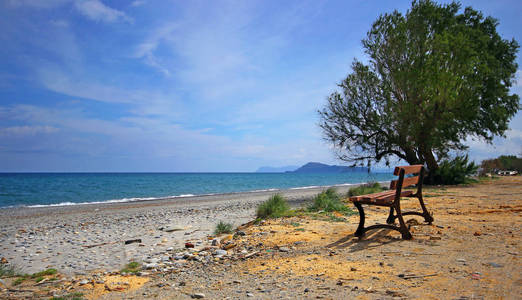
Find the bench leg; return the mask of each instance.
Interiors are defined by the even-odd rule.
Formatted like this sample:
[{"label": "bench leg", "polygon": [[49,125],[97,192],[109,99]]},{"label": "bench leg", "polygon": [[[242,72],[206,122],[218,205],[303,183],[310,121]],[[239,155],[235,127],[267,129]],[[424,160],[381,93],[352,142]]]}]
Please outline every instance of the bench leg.
[{"label": "bench leg", "polygon": [[357,237],[363,237],[365,233],[364,227],[365,219],[365,215],[364,210],[362,206],[359,202],[354,202],[354,204],[358,210],[359,212],[360,217],[360,221],[357,229],[355,233],[353,234]]},{"label": "bench leg", "polygon": [[390,207],[390,210],[389,215],[386,221],[387,224],[393,224],[395,219],[395,217],[393,213],[394,213],[394,208],[392,207],[394,206]]},{"label": "bench leg", "polygon": [[423,213],[423,218],[424,216],[425,222],[426,222],[431,225],[434,220],[432,216],[431,216],[427,210],[423,201],[422,195],[421,193],[418,197]]},{"label": "bench leg", "polygon": [[399,229],[400,234],[401,232],[402,237],[404,240],[408,240],[412,238],[412,236],[408,229],[408,228],[405,223],[401,212],[400,205],[401,204],[397,204],[395,208],[395,209],[397,213],[396,217],[399,219],[400,226]]}]

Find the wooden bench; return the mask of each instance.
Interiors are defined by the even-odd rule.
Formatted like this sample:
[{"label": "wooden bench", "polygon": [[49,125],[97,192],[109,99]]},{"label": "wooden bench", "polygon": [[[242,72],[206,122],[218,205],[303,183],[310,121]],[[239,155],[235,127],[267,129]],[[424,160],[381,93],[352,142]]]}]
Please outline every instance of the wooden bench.
[{"label": "wooden bench", "polygon": [[[400,166],[395,168],[394,175],[400,177],[396,180],[391,181],[390,186],[390,190],[371,194],[350,197],[349,200],[354,203],[360,214],[360,222],[354,236],[363,237],[368,230],[380,228],[386,228],[396,230],[400,232],[403,239],[411,239],[412,237],[410,232],[404,221],[403,216],[408,215],[417,215],[422,216],[427,223],[431,224],[434,220],[427,210],[424,203],[422,195],[422,186],[424,175],[424,167],[421,165],[413,165],[409,166]],[[365,214],[362,204],[390,207],[389,215],[385,224],[380,224],[364,227],[365,221]],[[402,197],[418,197],[422,212],[411,211],[405,212],[401,212],[400,201]],[[417,185],[417,189],[416,193],[410,190],[404,190],[402,189],[413,185]],[[417,176],[411,177],[404,177],[408,174],[418,174]],[[399,226],[394,225],[395,219],[399,219]]]}]

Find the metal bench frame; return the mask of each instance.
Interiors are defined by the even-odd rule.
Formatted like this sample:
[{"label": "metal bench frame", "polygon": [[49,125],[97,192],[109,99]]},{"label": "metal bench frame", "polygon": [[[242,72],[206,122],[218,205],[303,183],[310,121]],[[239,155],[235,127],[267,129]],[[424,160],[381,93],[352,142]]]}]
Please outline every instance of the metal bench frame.
[{"label": "metal bench frame", "polygon": [[[416,215],[424,217],[425,222],[431,224],[434,220],[432,216],[427,210],[422,197],[422,190],[424,174],[424,167],[421,165],[413,165],[411,166],[400,166],[395,168],[394,175],[399,176],[398,180],[393,180],[390,184],[390,191],[365,195],[349,197],[359,211],[360,219],[359,225],[354,235],[360,238],[362,238],[368,230],[383,228],[400,231],[403,239],[408,240],[413,238],[402,216],[409,215]],[[385,224],[380,224],[364,227],[365,221],[365,214],[362,204],[382,206],[390,207],[390,212]],[[405,196],[419,198],[419,201],[422,212],[413,211],[401,212],[400,199]],[[417,189],[416,193],[409,191],[403,191],[402,188],[417,184]],[[418,176],[405,178],[405,174],[418,174]],[[399,226],[394,225],[395,219],[399,219]]]}]

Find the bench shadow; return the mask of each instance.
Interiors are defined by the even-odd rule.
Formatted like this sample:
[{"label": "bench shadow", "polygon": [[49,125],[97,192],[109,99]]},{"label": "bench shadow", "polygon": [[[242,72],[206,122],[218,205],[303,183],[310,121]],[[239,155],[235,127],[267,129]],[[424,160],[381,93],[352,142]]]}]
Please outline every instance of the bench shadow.
[{"label": "bench shadow", "polygon": [[361,239],[358,238],[351,234],[340,239],[326,246],[329,248],[342,249],[349,249],[349,252],[356,252],[364,250],[376,248],[392,243],[402,241],[402,238],[393,237],[388,235],[389,232],[394,230],[386,229],[377,229],[369,232]]}]

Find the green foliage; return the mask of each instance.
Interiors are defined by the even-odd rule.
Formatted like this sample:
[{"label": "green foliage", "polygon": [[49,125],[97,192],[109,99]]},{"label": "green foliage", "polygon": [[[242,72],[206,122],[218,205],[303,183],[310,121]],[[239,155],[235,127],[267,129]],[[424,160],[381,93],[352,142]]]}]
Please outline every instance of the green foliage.
[{"label": "green foliage", "polygon": [[462,156],[457,156],[451,160],[444,160],[434,174],[435,183],[449,185],[467,183],[469,182],[469,176],[473,175],[477,171],[478,167],[473,162],[469,162],[467,154]]},{"label": "green foliage", "polygon": [[37,283],[45,279],[44,278],[43,276],[39,276],[35,278],[35,280]]},{"label": "green foliage", "polygon": [[481,170],[482,168],[481,174],[489,173],[493,173],[499,170],[515,170],[522,174],[522,158],[518,158],[518,157],[513,155],[509,156],[503,155],[495,159],[482,160],[481,165]]},{"label": "green foliage", "polygon": [[352,210],[346,206],[341,201],[341,197],[334,188],[328,188],[327,190],[322,192],[313,198],[313,202],[308,208],[309,211],[318,211],[333,212],[335,211],[348,214],[352,214]]},{"label": "green foliage", "polygon": [[404,14],[397,11],[382,15],[374,22],[362,43],[369,62],[365,64],[357,60],[352,63],[352,72],[339,85],[340,90],[331,94],[326,105],[319,113],[321,118],[320,125],[326,139],[334,145],[340,159],[357,164],[370,164],[384,160],[388,165],[391,158],[400,158],[411,164],[426,163],[430,172],[435,171],[440,160],[447,157],[450,152],[468,148],[462,141],[469,135],[481,138],[488,142],[507,131],[510,119],[519,111],[519,96],[510,92],[517,69],[516,56],[519,46],[515,40],[504,40],[497,32],[498,21],[491,17],[484,17],[482,13],[469,7],[461,11],[459,3],[440,4],[427,0],[413,1],[411,8]]},{"label": "green foliage", "polygon": [[375,182],[371,182],[355,187],[349,189],[348,194],[349,197],[354,196],[369,194],[379,192],[384,190],[379,183]]},{"label": "green foliage", "polygon": [[13,285],[19,285],[27,278],[21,277],[17,278],[17,279],[13,281]]},{"label": "green foliage", "polygon": [[37,278],[48,275],[53,275],[57,273],[57,270],[53,268],[50,268],[43,271],[35,273],[30,276],[33,278]]},{"label": "green foliage", "polygon": [[227,233],[232,233],[233,229],[233,225],[230,223],[226,223],[222,221],[220,221],[216,226],[214,233],[216,235]]},{"label": "green foliage", "polygon": [[141,264],[137,262],[130,262],[119,272],[122,273],[127,273],[134,274],[138,273],[141,269]]},{"label": "green foliage", "polygon": [[257,217],[261,219],[270,218],[276,218],[285,216],[289,213],[290,207],[285,199],[280,194],[276,194],[271,196],[268,200],[260,204],[257,209]]},{"label": "green foliage", "polygon": [[13,265],[9,264],[0,264],[0,278],[3,277],[12,277],[20,275],[20,273],[17,268]]}]

